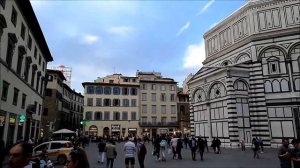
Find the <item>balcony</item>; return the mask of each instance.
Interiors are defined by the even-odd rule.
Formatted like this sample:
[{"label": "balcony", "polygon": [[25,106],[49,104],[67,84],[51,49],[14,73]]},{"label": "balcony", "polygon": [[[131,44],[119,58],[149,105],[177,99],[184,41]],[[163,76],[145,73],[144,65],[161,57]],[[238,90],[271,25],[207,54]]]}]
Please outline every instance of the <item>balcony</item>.
[{"label": "balcony", "polygon": [[177,127],[179,126],[178,122],[168,122],[164,123],[160,122],[139,122],[139,125],[142,127]]}]

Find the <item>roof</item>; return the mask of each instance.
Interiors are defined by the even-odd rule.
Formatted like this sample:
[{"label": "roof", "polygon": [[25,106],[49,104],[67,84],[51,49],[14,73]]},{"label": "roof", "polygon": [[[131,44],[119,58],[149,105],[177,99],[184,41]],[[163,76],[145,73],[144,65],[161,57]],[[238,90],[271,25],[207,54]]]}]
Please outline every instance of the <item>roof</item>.
[{"label": "roof", "polygon": [[66,80],[66,79],[63,73],[59,70],[48,69],[47,68],[46,73],[50,74],[50,73],[54,74],[58,74],[61,79]]},{"label": "roof", "polygon": [[29,0],[15,0],[26,21],[37,43],[47,62],[49,62],[53,61],[53,58],[51,54],[44,36],[38,21]]}]

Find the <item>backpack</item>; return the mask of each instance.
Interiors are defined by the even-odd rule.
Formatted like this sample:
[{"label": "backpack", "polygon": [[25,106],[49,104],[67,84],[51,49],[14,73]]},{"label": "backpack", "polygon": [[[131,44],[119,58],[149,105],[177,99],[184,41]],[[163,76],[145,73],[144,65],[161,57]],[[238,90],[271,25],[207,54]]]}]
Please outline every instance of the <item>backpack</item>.
[{"label": "backpack", "polygon": [[147,150],[144,144],[141,144],[140,151],[140,153],[139,154],[144,156],[145,155],[147,154]]},{"label": "backpack", "polygon": [[160,145],[161,147],[165,147],[167,144],[167,142],[164,138],[162,141],[161,139]]}]

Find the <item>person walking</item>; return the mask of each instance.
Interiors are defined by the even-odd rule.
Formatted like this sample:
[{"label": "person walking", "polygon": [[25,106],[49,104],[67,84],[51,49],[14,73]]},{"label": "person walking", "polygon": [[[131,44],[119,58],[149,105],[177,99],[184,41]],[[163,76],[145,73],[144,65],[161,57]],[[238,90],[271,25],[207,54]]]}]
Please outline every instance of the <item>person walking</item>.
[{"label": "person walking", "polygon": [[258,138],[253,138],[252,141],[252,148],[254,152],[253,158],[255,158],[259,159],[259,154],[258,153],[259,147],[259,143],[257,139]]},{"label": "person walking", "polygon": [[184,141],[185,149],[187,149],[188,141],[188,139],[185,135]]},{"label": "person walking", "polygon": [[198,152],[200,153],[200,157],[203,162],[203,156],[205,147],[205,143],[203,139],[199,137],[198,140],[197,145],[198,143]]},{"label": "person walking", "polygon": [[195,161],[196,161],[196,154],[197,146],[197,142],[195,138],[196,137],[192,137],[189,142],[189,146],[191,150],[192,160]]},{"label": "person walking", "polygon": [[98,163],[103,164],[104,164],[104,160],[105,150],[106,144],[102,138],[100,138],[98,145],[98,150],[99,154],[98,159]]},{"label": "person walking", "polygon": [[154,155],[156,155],[158,161],[160,158],[160,147],[161,137],[160,139],[159,135],[157,135],[154,141]]},{"label": "person walking", "polygon": [[114,144],[113,146],[113,141],[114,140],[110,139],[107,144],[105,148],[106,156],[107,160],[106,164],[106,168],[113,168],[114,160],[114,158],[115,160],[117,156],[117,152],[115,146]]},{"label": "person walking", "polygon": [[245,151],[245,142],[243,138],[241,138],[240,141],[240,143],[242,151]]},{"label": "person walking", "polygon": [[175,135],[171,140],[170,145],[172,147],[173,155],[173,159],[176,159],[176,155],[177,151],[176,152],[178,139]]},{"label": "person walking", "polygon": [[144,163],[145,157],[147,153],[147,149],[146,149],[144,141],[143,142],[141,138],[138,138],[137,141],[137,149],[138,159],[140,167],[140,168],[144,168]]},{"label": "person walking", "polygon": [[264,153],[263,142],[263,141],[261,137],[258,139],[258,141],[260,148],[260,153]]},{"label": "person walking", "polygon": [[291,159],[293,162],[294,168],[300,168],[300,143],[299,139],[293,139],[292,142],[292,146],[293,144],[294,148],[291,153]]},{"label": "person walking", "polygon": [[221,147],[221,142],[219,138],[217,136],[216,141],[217,154],[221,154],[220,145]]},{"label": "person walking", "polygon": [[285,137],[282,141],[282,146],[279,148],[278,157],[280,161],[280,164],[281,168],[291,168],[291,149],[289,147],[289,140],[286,138]]},{"label": "person walking", "polygon": [[178,139],[176,149],[176,150],[178,157],[179,160],[182,160],[181,150],[183,147],[183,143],[181,139],[179,137]]},{"label": "person walking", "polygon": [[129,167],[130,164],[131,168],[134,168],[135,162],[135,157],[134,155],[136,151],[136,148],[134,142],[134,138],[129,138],[129,139],[124,145],[123,152],[124,150],[125,158],[125,162],[126,168],[130,168]]},{"label": "person walking", "polygon": [[211,146],[213,148],[214,152],[215,154],[216,152],[216,146],[217,146],[216,142],[216,138],[213,138]]},{"label": "person walking", "polygon": [[161,159],[162,161],[166,161],[166,154],[167,146],[168,142],[167,144],[167,140],[164,136],[161,138],[160,147],[161,155]]},{"label": "person walking", "polygon": [[208,143],[206,138],[204,138],[204,141],[205,147],[207,151],[208,152],[209,152]]}]

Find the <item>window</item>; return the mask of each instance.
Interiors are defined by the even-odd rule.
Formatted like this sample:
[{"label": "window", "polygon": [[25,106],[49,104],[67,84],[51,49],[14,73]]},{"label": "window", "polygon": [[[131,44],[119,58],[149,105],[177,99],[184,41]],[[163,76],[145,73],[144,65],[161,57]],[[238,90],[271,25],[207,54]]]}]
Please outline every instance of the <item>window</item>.
[{"label": "window", "polygon": [[11,67],[12,63],[12,62],[14,51],[15,46],[11,38],[9,38],[8,41],[7,51],[6,62],[9,68]]},{"label": "window", "polygon": [[39,103],[38,115],[42,114],[41,113],[41,107],[42,107]]},{"label": "window", "polygon": [[94,120],[102,120],[102,112],[95,112]]},{"label": "window", "polygon": [[113,106],[120,106],[120,99],[113,99]]},{"label": "window", "polygon": [[152,124],[155,125],[156,125],[157,119],[157,117],[152,117]]},{"label": "window", "polygon": [[166,124],[166,119],[168,118],[164,117],[161,117],[161,124],[164,125]]},{"label": "window", "polygon": [[112,83],[110,84],[114,83],[114,80],[109,80],[109,83]]},{"label": "window", "polygon": [[152,93],[151,95],[151,99],[154,103],[156,100],[156,93]]},{"label": "window", "polygon": [[118,112],[114,112],[113,115],[113,120],[120,120],[120,113]]},{"label": "window", "polygon": [[16,26],[17,20],[17,14],[18,16],[17,12],[13,6],[12,8],[11,21],[12,22],[14,26]]},{"label": "window", "polygon": [[34,105],[34,111],[35,115],[37,112],[36,108],[37,110],[37,102],[35,100]]},{"label": "window", "polygon": [[61,143],[51,143],[51,147],[49,148],[54,149],[59,149],[64,147],[65,146]]},{"label": "window", "polygon": [[28,36],[28,45],[27,45],[29,50],[31,50],[32,46],[32,40],[31,36]]},{"label": "window", "polygon": [[92,120],[92,112],[86,112],[85,117],[86,120]]},{"label": "window", "polygon": [[175,94],[171,94],[170,97],[170,101],[173,101],[171,102],[175,101]]},{"label": "window", "polygon": [[[28,81],[29,72],[30,66],[32,59],[31,61],[31,57],[26,57],[25,61],[25,65],[24,76],[25,81]],[[50,75],[49,74],[48,81],[52,81],[53,79],[54,78]]]},{"label": "window", "polygon": [[174,123],[176,122],[176,117],[171,117],[171,122]]},{"label": "window", "polygon": [[128,112],[124,111],[123,113],[122,111],[122,120],[128,120]]},{"label": "window", "polygon": [[136,107],[136,99],[131,99],[131,107]]},{"label": "window", "polygon": [[166,105],[161,105],[161,114],[166,114]]},{"label": "window", "polygon": [[27,95],[26,94],[22,94],[22,103],[21,108],[24,109],[25,108],[26,100]]},{"label": "window", "polygon": [[162,102],[166,101],[166,97],[165,93],[162,93],[161,96],[161,101],[164,101]]},{"label": "window", "polygon": [[104,94],[106,95],[110,95],[111,93],[111,88],[109,87],[105,87],[104,90]]},{"label": "window", "polygon": [[128,88],[122,88],[122,95],[128,95],[129,93],[128,92]]},{"label": "window", "polygon": [[147,117],[142,117],[142,124],[147,124]]},{"label": "window", "polygon": [[19,89],[15,88],[14,89],[13,103],[11,104],[16,105],[17,105],[18,101]]},{"label": "window", "polygon": [[39,57],[38,64],[41,65],[41,59],[42,59],[40,54]]},{"label": "window", "polygon": [[106,111],[105,113],[104,111],[104,120],[110,120],[110,112]]},{"label": "window", "polygon": [[104,99],[104,106],[110,106],[111,104],[111,100],[109,99]]},{"label": "window", "polygon": [[21,36],[23,40],[25,39],[25,35],[26,29],[24,24],[22,22],[21,24]]},{"label": "window", "polygon": [[175,105],[171,105],[171,114],[176,114],[176,106]]},{"label": "window", "polygon": [[156,114],[156,105],[152,105],[152,114]]},{"label": "window", "polygon": [[137,89],[135,88],[131,88],[131,95],[137,95]]},{"label": "window", "polygon": [[94,86],[88,86],[87,89],[87,94],[94,94]]},{"label": "window", "polygon": [[42,69],[43,73],[45,70],[45,64],[46,64],[44,60],[42,65]]},{"label": "window", "polygon": [[166,86],[165,85],[161,85],[160,88],[161,91],[165,91],[166,90]]},{"label": "window", "polygon": [[269,70],[270,74],[275,74],[279,73],[279,65],[278,61],[270,61],[272,62],[268,62],[269,66]]},{"label": "window", "polygon": [[142,105],[142,113],[147,113],[147,105]]},{"label": "window", "polygon": [[123,106],[125,107],[129,107],[129,100],[127,99],[123,99]]},{"label": "window", "polygon": [[52,89],[46,89],[45,95],[51,97],[52,97]]},{"label": "window", "polygon": [[143,101],[147,101],[147,94],[146,93],[142,93],[142,97],[141,100]]},{"label": "window", "polygon": [[137,119],[136,114],[136,112],[131,112],[131,120],[136,120]]},{"label": "window", "polygon": [[173,85],[171,85],[170,88],[171,91],[175,91],[175,86]]},{"label": "window", "polygon": [[44,116],[48,116],[48,108],[44,108],[43,115]]},{"label": "window", "polygon": [[35,45],[34,50],[34,57],[36,60],[37,56],[37,47]]},{"label": "window", "polygon": [[146,84],[142,84],[142,90],[147,90],[147,85]]},{"label": "window", "polygon": [[96,98],[96,106],[102,106],[102,98]]},{"label": "window", "polygon": [[118,87],[114,87],[113,90],[113,94],[116,95],[120,95],[120,88]]},{"label": "window", "polygon": [[96,86],[95,90],[96,94],[103,94],[103,87],[101,86]]},{"label": "window", "polygon": [[17,73],[20,77],[21,76],[21,72],[23,63],[23,57],[26,52],[24,48],[25,47],[19,47],[18,49],[18,53],[17,68]]},{"label": "window", "polygon": [[8,82],[4,81],[3,80],[2,91],[1,100],[6,101],[7,99],[7,98],[9,87],[10,84]]},{"label": "window", "polygon": [[87,106],[93,106],[93,98],[87,98]]},{"label": "window", "polygon": [[151,86],[151,90],[156,90],[156,84],[152,84]]}]

